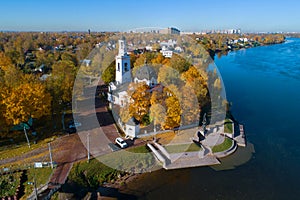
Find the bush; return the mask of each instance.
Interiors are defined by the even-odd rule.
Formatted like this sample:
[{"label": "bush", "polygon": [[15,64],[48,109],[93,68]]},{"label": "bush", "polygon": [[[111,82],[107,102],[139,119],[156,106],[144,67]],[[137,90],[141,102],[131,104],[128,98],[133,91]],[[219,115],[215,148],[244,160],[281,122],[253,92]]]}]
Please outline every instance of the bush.
[{"label": "bush", "polygon": [[16,194],[17,190],[17,189],[20,185],[20,181],[22,173],[23,172],[18,172],[14,173],[5,175],[1,175],[0,178],[0,197],[4,197],[13,196]]}]

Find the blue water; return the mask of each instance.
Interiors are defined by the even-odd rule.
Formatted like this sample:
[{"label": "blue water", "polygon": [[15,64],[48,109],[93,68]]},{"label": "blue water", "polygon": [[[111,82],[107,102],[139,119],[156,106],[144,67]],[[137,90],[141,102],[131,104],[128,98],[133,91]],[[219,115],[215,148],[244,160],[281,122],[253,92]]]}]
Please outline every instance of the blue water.
[{"label": "blue water", "polygon": [[228,55],[215,60],[216,64],[221,72],[226,89],[227,99],[233,103],[232,110],[234,116],[240,121],[246,124],[248,138],[254,144],[256,151],[254,159],[245,166],[239,167],[248,169],[249,175],[243,174],[244,178],[254,182],[257,180],[256,184],[249,188],[249,193],[255,194],[257,187],[269,185],[274,187],[267,187],[265,191],[261,191],[260,196],[264,198],[275,199],[300,199],[299,183],[300,177],[300,104],[300,39],[288,39],[286,43],[278,45],[268,46],[244,50],[233,52]]},{"label": "blue water", "polygon": [[300,199],[300,81],[300,39],[289,38],[285,44],[260,47],[232,52],[220,58],[215,57],[215,62],[219,69],[226,87],[227,98],[232,104],[232,112],[236,119],[244,124],[247,138],[255,147],[255,153],[250,161],[232,170],[222,171],[215,171],[208,167],[168,171],[161,170],[142,177],[139,190],[143,192],[141,196],[146,199]]}]

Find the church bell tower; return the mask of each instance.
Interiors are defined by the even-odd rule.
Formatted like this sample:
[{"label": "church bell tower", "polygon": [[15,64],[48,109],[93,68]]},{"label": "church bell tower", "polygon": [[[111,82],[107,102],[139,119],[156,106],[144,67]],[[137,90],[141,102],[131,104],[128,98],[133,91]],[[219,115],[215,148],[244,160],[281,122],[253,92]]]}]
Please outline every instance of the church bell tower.
[{"label": "church bell tower", "polygon": [[126,41],[124,37],[123,38],[119,40],[119,51],[117,56],[116,57],[116,82],[117,84],[121,84],[129,82],[131,82],[131,70],[130,61],[130,57],[127,52],[126,43]]}]

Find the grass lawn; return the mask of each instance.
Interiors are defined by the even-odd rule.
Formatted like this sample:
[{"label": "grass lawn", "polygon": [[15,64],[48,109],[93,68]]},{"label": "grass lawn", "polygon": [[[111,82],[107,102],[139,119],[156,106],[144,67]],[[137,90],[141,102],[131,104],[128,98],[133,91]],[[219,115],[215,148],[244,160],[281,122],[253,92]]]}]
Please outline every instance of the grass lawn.
[{"label": "grass lawn", "polygon": [[51,167],[46,167],[44,168],[31,168],[27,170],[27,178],[28,178],[27,182],[23,183],[23,184],[25,188],[25,195],[22,197],[28,197],[34,190],[34,186],[30,184],[27,183],[30,182],[34,182],[34,177],[36,182],[36,187],[38,188],[47,183],[52,173],[53,169],[49,168]]},{"label": "grass lawn", "polygon": [[229,138],[226,137],[223,143],[220,144],[213,147],[212,149],[213,153],[221,152],[226,150],[230,148],[232,145],[233,141]]},{"label": "grass lawn", "polygon": [[227,119],[225,121],[224,128],[224,132],[227,133],[231,133],[232,135],[233,131],[233,122],[231,120]]},{"label": "grass lawn", "polygon": [[140,146],[132,148],[127,149],[127,151],[134,153],[148,153],[152,151],[145,145],[141,146]]},{"label": "grass lawn", "polygon": [[[39,136],[32,136],[30,131],[27,131],[30,142],[31,147],[29,148],[26,141],[25,135],[23,131],[15,131],[11,133],[1,133],[0,142],[0,160],[7,158],[10,158],[18,156],[38,148],[43,147],[47,147],[47,143],[48,143],[54,140],[59,136],[63,135],[62,129],[61,118],[61,114],[56,114],[53,119],[49,116],[44,117],[41,119],[34,122],[35,128]],[[72,117],[72,110],[67,108],[65,118],[65,124],[67,127],[67,123]],[[57,127],[56,131],[53,133],[53,123],[55,123]],[[36,144],[33,142],[36,141]]]},{"label": "grass lawn", "polygon": [[118,151],[107,154],[97,158],[105,164],[119,170],[126,171],[130,171],[135,170],[133,171],[138,172],[141,170],[152,168],[153,166],[156,162],[154,157],[145,146],[142,146],[138,147],[122,151]]},{"label": "grass lawn", "polygon": [[180,144],[168,145],[164,146],[166,150],[170,153],[176,153],[189,152],[200,151],[202,149],[201,146],[195,143],[190,143],[192,144]]},{"label": "grass lawn", "polygon": [[105,182],[109,182],[114,180],[123,172],[120,172],[107,166],[100,162],[96,159],[91,159],[89,163],[85,161],[81,161],[81,162],[75,164],[71,170],[68,179],[71,181],[77,184],[82,187],[89,187],[96,188],[98,187]]},{"label": "grass lawn", "polygon": [[38,148],[43,147],[47,147],[47,143],[53,141],[56,137],[57,136],[52,136],[54,137],[47,138],[41,141],[40,141],[36,144],[31,144],[31,145],[30,149],[27,144],[28,143],[24,143],[20,145],[11,145],[3,147],[0,148],[0,152],[1,152],[0,156],[0,160],[8,158],[10,158],[14,157],[19,156],[26,153]]}]

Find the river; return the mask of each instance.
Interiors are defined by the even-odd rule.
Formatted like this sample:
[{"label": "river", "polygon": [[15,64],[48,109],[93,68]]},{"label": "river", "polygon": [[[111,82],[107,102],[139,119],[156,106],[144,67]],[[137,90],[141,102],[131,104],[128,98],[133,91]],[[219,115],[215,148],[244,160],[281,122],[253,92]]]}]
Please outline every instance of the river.
[{"label": "river", "polygon": [[215,57],[215,62],[219,69],[226,87],[226,93],[228,101],[232,102],[232,112],[235,118],[245,125],[245,130],[248,140],[255,146],[255,152],[248,162],[233,169],[229,170],[216,171],[209,167],[205,167],[167,171],[161,170],[139,176],[128,188],[134,193],[139,195],[141,199],[300,199],[300,116],[300,43],[300,39],[288,38],[286,43],[275,45],[259,47],[231,52],[227,55],[220,58]]}]

